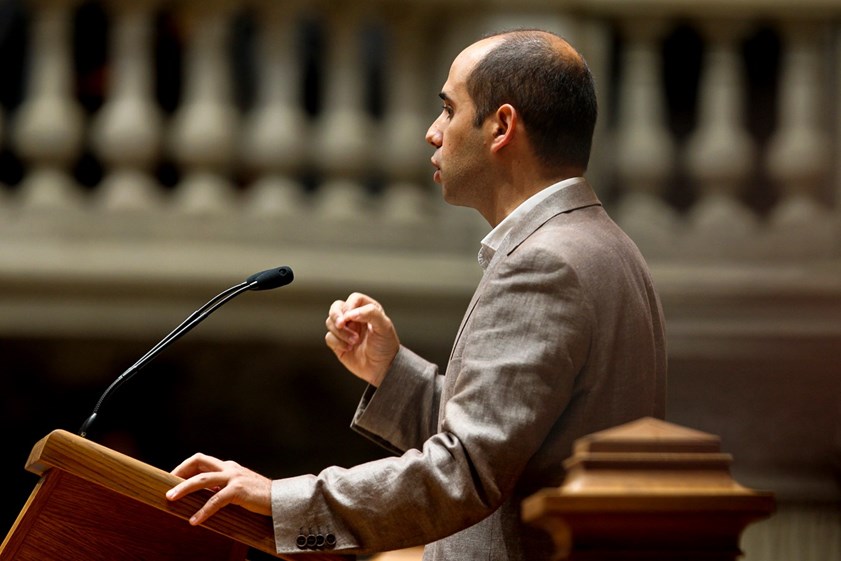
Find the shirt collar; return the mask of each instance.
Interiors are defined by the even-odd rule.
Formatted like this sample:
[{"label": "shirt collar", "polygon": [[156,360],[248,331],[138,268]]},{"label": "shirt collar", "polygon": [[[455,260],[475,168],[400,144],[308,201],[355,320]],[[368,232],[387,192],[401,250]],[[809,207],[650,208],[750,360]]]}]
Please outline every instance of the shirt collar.
[{"label": "shirt collar", "polygon": [[482,239],[478,257],[479,265],[485,270],[504,239],[521,218],[547,198],[553,194],[568,186],[576,184],[584,180],[583,177],[573,177],[561,181],[544,188],[521,203]]}]

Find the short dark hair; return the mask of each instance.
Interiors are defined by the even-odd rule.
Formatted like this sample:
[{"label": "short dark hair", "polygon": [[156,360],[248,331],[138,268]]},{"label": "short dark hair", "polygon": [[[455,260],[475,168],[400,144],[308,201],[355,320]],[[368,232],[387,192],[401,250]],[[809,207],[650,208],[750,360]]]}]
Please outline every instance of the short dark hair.
[{"label": "short dark hair", "polygon": [[474,124],[478,127],[503,104],[509,103],[519,112],[537,158],[550,169],[573,165],[587,169],[597,114],[597,104],[593,77],[584,59],[570,47],[572,54],[560,53],[547,36],[547,32],[536,30],[518,30],[496,34],[504,38],[474,68],[467,80],[467,88],[476,109]]}]

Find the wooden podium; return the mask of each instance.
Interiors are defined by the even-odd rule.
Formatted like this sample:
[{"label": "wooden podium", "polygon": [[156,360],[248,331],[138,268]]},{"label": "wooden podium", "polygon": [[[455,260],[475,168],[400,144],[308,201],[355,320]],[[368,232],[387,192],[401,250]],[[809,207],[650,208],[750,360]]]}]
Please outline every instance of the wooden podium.
[{"label": "wooden podium", "polygon": [[41,561],[45,559],[61,559],[65,561],[110,561],[115,559],[145,561],[172,560],[232,561],[246,559],[249,547],[289,560],[336,561],[354,558],[324,553],[309,553],[291,556],[276,555],[271,519],[236,506],[227,506],[201,526],[192,526],[186,521],[210,497],[211,491],[197,492],[171,504],[165,497],[165,492],[179,482],[180,478],[68,432],[57,429],[35,444],[25,469],[42,476],[0,548],[0,561]]}]

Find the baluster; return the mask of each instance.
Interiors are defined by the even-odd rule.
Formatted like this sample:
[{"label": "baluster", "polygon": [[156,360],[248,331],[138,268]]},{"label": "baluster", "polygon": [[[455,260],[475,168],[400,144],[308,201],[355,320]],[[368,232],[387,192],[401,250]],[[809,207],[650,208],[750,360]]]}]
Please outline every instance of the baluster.
[{"label": "baluster", "polygon": [[70,35],[72,23],[72,12],[77,0],[33,0],[32,23],[29,42],[29,70],[25,91],[25,98],[13,119],[12,141],[22,159],[27,163],[28,170],[19,190],[22,206],[26,208],[52,209],[64,211],[81,208],[82,195],[79,187],[67,170],[78,157],[82,149],[84,118],[82,109],[73,96],[73,72]]},{"label": "baluster", "polygon": [[370,171],[372,157],[371,140],[373,136],[373,127],[370,117],[366,114],[363,101],[365,74],[359,48],[360,19],[359,8],[355,3],[331,3],[327,8],[327,32],[325,36],[327,46],[325,94],[323,111],[317,123],[316,140],[317,159],[320,169],[326,177],[317,194],[318,211],[329,218],[361,219],[365,213],[365,193],[361,182]]},{"label": "baluster", "polygon": [[666,184],[674,170],[675,147],[666,125],[665,109],[666,103],[663,92],[661,63],[658,44],[665,30],[665,21],[635,20],[625,22],[623,30],[628,43],[622,53],[622,79],[616,138],[616,170],[622,187],[626,189],[617,208],[617,220],[649,258],[665,257],[673,254],[676,249],[674,242],[678,229],[676,212],[662,199]]},{"label": "baluster", "polygon": [[[838,234],[841,235],[841,141],[838,140],[841,135],[841,111],[836,110],[833,126],[835,133],[833,157],[834,163],[833,172],[835,179],[834,189],[831,194],[835,203],[835,212],[838,219],[840,228]],[[834,77],[835,85],[835,91],[836,100],[841,90],[839,83],[841,80],[841,26],[835,25],[831,33],[833,46],[830,50],[830,57],[833,62],[827,65],[827,72]]]},{"label": "baluster", "polygon": [[176,187],[176,209],[186,214],[209,214],[222,215],[230,212],[234,193],[228,175],[235,154],[238,116],[231,98],[231,80],[228,63],[229,18],[232,4],[229,0],[192,0],[186,6],[185,15],[186,43],[184,57],[184,93],[181,106],[175,114],[170,138],[172,153],[182,169],[183,179]]},{"label": "baluster", "polygon": [[[4,210],[8,203],[8,194],[7,185],[0,183],[0,213]],[[5,114],[0,107],[0,149],[2,149],[3,141],[5,137]]]},{"label": "baluster", "polygon": [[423,109],[427,106],[424,92],[435,91],[431,83],[432,78],[423,72],[427,41],[423,38],[426,20],[423,6],[417,5],[411,10],[393,11],[389,20],[392,40],[388,50],[387,91],[387,111],[383,126],[386,141],[382,153],[381,166],[389,181],[384,194],[382,214],[385,220],[404,223],[420,223],[428,221],[428,191],[422,186],[427,185],[431,170],[429,159],[431,151],[425,141],[425,133],[433,114],[425,115]]},{"label": "baluster", "polygon": [[688,171],[699,185],[700,199],[691,210],[689,217],[691,231],[686,245],[691,255],[711,257],[750,257],[757,249],[757,217],[738,200],[742,190],[754,167],[755,147],[742,122],[745,89],[740,72],[737,45],[742,25],[708,20],[702,28],[708,45],[703,62],[699,95],[699,112],[698,127],[691,136],[686,148]]},{"label": "baluster", "polygon": [[155,208],[162,200],[159,186],[149,173],[159,155],[162,130],[162,117],[154,99],[151,58],[152,40],[152,12],[158,0],[136,0],[129,2],[110,0],[107,5],[113,20],[110,36],[112,54],[111,59],[107,101],[98,114],[93,124],[92,137],[93,147],[110,170],[99,189],[99,202],[105,208],[111,210],[145,210]]},{"label": "baluster", "polygon": [[245,210],[251,214],[268,217],[299,215],[303,208],[303,186],[295,178],[303,169],[309,155],[309,136],[308,124],[299,99],[301,80],[301,72],[296,55],[296,3],[261,0],[257,5],[259,33],[257,53],[258,85],[256,105],[245,122],[241,157],[245,165],[258,176],[249,189]]},{"label": "baluster", "polygon": [[770,244],[777,256],[800,257],[828,256],[832,253],[834,242],[834,218],[829,208],[820,202],[820,194],[827,185],[831,169],[831,139],[823,124],[824,116],[830,112],[822,93],[826,81],[821,78],[820,65],[820,46],[825,28],[819,24],[789,22],[784,25],[785,46],[780,76],[779,125],[770,143],[767,158],[769,174],[781,188],[782,198],[770,216]]}]

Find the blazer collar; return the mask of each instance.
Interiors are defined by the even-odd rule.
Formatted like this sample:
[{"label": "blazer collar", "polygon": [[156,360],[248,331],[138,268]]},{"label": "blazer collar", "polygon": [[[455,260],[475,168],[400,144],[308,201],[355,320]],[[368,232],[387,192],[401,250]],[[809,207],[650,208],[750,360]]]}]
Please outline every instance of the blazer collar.
[{"label": "blazer collar", "polygon": [[527,213],[514,225],[497,250],[494,257],[509,254],[540,227],[549,220],[555,216],[582,208],[593,206],[601,206],[601,202],[587,181],[583,179],[578,182],[564,188],[551,195]]}]

